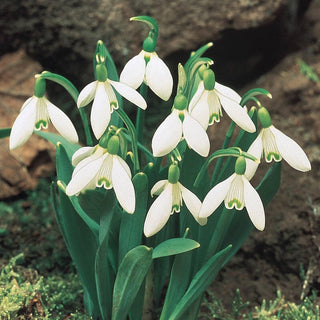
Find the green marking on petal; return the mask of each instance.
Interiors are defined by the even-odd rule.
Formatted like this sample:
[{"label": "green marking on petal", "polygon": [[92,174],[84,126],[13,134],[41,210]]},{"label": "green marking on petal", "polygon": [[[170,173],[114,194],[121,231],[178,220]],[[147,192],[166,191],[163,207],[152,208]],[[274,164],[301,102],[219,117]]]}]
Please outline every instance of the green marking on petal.
[{"label": "green marking on petal", "polygon": [[220,122],[220,115],[216,113],[212,114],[211,114],[209,118],[209,125],[215,124],[213,123],[215,122]]},{"label": "green marking on petal", "polygon": [[111,189],[112,187],[111,181],[110,181],[106,178],[104,177],[100,177],[102,178],[98,179],[97,186],[100,187],[104,187],[106,189]]},{"label": "green marking on petal", "polygon": [[180,205],[176,204],[175,203],[172,207],[171,211],[172,213],[176,212],[176,213],[180,212]]},{"label": "green marking on petal", "polygon": [[266,162],[271,162],[273,160],[277,162],[281,161],[282,158],[280,154],[272,152],[269,152],[266,157]]},{"label": "green marking on petal", "polygon": [[237,199],[236,198],[232,199],[232,200],[228,202],[227,207],[228,209],[232,209],[233,207],[237,209],[237,210],[241,210],[243,208],[243,204]]},{"label": "green marking on petal", "polygon": [[117,110],[119,107],[117,102],[115,101],[111,101],[110,104],[110,111],[113,112],[113,110]]},{"label": "green marking on petal", "polygon": [[47,129],[48,127],[48,122],[44,120],[38,120],[40,121],[36,122],[35,126],[35,130],[39,131],[39,130],[43,129]]},{"label": "green marking on petal", "polygon": [[181,121],[182,122],[183,122],[185,117],[183,112],[179,112],[179,118]]}]

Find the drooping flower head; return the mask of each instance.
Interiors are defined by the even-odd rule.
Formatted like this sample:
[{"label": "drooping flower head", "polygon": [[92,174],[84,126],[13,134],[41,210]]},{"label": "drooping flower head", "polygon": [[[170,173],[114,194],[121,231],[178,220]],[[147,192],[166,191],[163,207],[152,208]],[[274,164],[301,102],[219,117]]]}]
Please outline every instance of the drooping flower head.
[{"label": "drooping flower head", "polygon": [[102,136],[109,124],[112,112],[119,107],[117,98],[114,89],[125,98],[142,109],[146,109],[147,105],[143,97],[131,87],[123,83],[122,83],[108,79],[107,69],[104,63],[98,63],[96,67],[97,80],[90,83],[86,86],[83,89],[80,93],[78,99],[77,104],[79,108],[86,106],[93,100],[90,118],[93,132],[96,138],[98,139]]},{"label": "drooping flower head", "polygon": [[189,111],[192,116],[199,121],[205,130],[215,122],[220,122],[220,118],[222,115],[222,108],[235,123],[243,129],[249,132],[255,132],[256,130],[255,126],[248,114],[246,108],[244,108],[240,105],[241,97],[233,90],[216,82],[215,79],[215,75],[213,71],[204,66],[200,68],[199,75],[202,80],[199,83],[197,90],[191,100],[189,106]]},{"label": "drooping flower head", "polygon": [[[277,162],[282,160],[282,158],[291,166],[297,170],[304,172],[311,170],[311,165],[306,154],[297,143],[272,125],[271,117],[268,111],[265,107],[260,107],[258,111],[258,118],[260,121],[262,128],[257,137],[247,151],[258,159],[265,158],[265,162],[270,162],[273,160]],[[251,161],[247,160],[247,168],[245,173],[249,180],[250,180],[256,171],[258,166],[257,164]]]},{"label": "drooping flower head", "polygon": [[94,189],[97,187],[102,187],[108,190],[112,188],[114,189],[116,196],[123,209],[129,213],[133,213],[135,209],[135,193],[131,178],[131,172],[126,162],[118,155],[119,149],[119,138],[116,134],[111,137],[107,137],[106,140],[104,135],[100,140],[99,144],[93,147],[85,147],[81,148],[75,152],[72,159],[72,163],[75,167],[71,180],[67,186],[66,193],[69,196],[76,195],[86,190]]},{"label": "drooping flower head", "polygon": [[152,148],[154,156],[158,157],[163,156],[171,152],[178,144],[183,137],[186,141],[188,146],[202,156],[206,157],[209,154],[210,144],[208,136],[205,130],[198,121],[193,118],[189,113],[187,109],[187,100],[185,96],[179,93],[175,98],[171,114],[167,117],[157,129],[152,140]]},{"label": "drooping flower head", "polygon": [[66,115],[66,114],[53,104],[44,96],[46,86],[45,79],[42,79],[40,75],[36,75],[34,91],[34,95],[25,101],[18,116],[15,121],[12,127],[9,146],[11,150],[19,147],[25,143],[31,136],[34,130],[38,131],[42,129],[47,129],[50,121],[61,135],[69,141],[73,143],[78,143],[78,135],[70,119]]},{"label": "drooping flower head", "polygon": [[151,206],[147,214],[144,226],[144,234],[148,237],[152,236],[162,229],[167,222],[171,214],[175,212],[179,213],[184,201],[186,206],[197,222],[201,225],[206,224],[207,220],[206,218],[199,218],[199,213],[201,205],[201,202],[196,195],[186,188],[179,182],[180,170],[177,164],[172,164],[169,168],[167,180],[160,180],[154,185],[151,191],[151,196],[158,195],[158,197]]},{"label": "drooping flower head", "polygon": [[245,157],[241,156],[236,160],[235,172],[227,179],[219,183],[208,192],[202,204],[199,216],[201,218],[205,218],[211,215],[220,205],[224,200],[225,208],[230,209],[234,208],[237,210],[241,210],[246,207],[249,216],[254,226],[260,231],[264,230],[265,224],[265,216],[263,204],[258,193],[248,180],[245,174],[246,164]]},{"label": "drooping flower head", "polygon": [[[158,26],[155,20],[149,17],[148,18],[148,25],[152,27],[148,36],[143,43],[143,50],[137,55],[128,61],[120,75],[120,82],[124,83],[135,89],[136,89],[144,82],[157,96],[166,101],[170,98],[173,86],[173,79],[169,69],[162,59],[158,57],[157,53],[155,51],[156,44],[158,36]],[[130,19],[145,22],[144,17],[135,17]]]}]

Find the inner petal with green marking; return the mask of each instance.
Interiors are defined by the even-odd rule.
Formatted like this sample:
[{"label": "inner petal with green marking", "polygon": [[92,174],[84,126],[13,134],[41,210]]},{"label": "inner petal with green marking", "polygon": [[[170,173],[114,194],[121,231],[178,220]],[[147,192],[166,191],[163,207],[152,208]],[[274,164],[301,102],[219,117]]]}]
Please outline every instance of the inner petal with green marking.
[{"label": "inner petal with green marking", "polygon": [[104,160],[100,169],[97,175],[97,187],[103,187],[106,189],[111,189],[112,187],[112,164],[113,166],[112,156],[108,154],[107,153],[105,160]]},{"label": "inner petal with green marking", "polygon": [[36,104],[36,115],[35,130],[47,129],[48,128],[49,120],[49,115],[47,110],[47,106],[45,101],[44,98],[39,98]]},{"label": "inner petal with green marking", "polygon": [[178,212],[180,212],[180,208],[182,204],[182,197],[180,189],[178,184],[176,183],[174,184],[172,184],[172,206],[171,213]]},{"label": "inner petal with green marking", "polygon": [[278,149],[274,135],[270,129],[269,128],[265,128],[263,129],[262,130],[262,135],[263,151],[264,157],[266,162],[270,163],[273,160],[278,162],[282,159],[281,155]]},{"label": "inner petal with green marking", "polygon": [[226,208],[230,209],[234,208],[238,210],[242,210],[244,206],[244,193],[243,195],[244,190],[244,186],[243,182],[242,177],[241,175],[236,175],[232,182],[231,181],[230,187],[225,199],[225,204]]}]

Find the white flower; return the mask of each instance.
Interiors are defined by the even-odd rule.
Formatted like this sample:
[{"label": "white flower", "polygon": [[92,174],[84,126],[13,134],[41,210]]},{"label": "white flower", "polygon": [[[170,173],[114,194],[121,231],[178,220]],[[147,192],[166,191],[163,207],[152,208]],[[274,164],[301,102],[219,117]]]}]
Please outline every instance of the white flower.
[{"label": "white flower", "polygon": [[[263,156],[267,162],[271,162],[272,160],[279,161],[283,158],[289,165],[298,170],[304,172],[311,170],[311,165],[309,160],[307,156],[300,146],[293,140],[272,125],[267,128],[263,128],[253,143],[252,143],[247,152],[260,160]],[[246,170],[245,174],[250,181],[257,169],[258,164],[250,160],[246,160],[247,162]]]},{"label": "white flower", "polygon": [[70,142],[74,143],[78,143],[78,135],[70,119],[66,115],[66,114],[44,97],[38,98],[35,95],[26,100],[21,109],[20,113],[13,124],[10,136],[10,150],[17,148],[25,143],[29,139],[33,132],[33,130],[47,129],[50,120],[59,133]]},{"label": "white flower", "polygon": [[209,154],[210,144],[209,139],[205,130],[198,121],[191,117],[187,110],[178,110],[174,108],[172,112],[162,123],[157,129],[152,140],[152,148],[154,156],[158,157],[166,155],[175,148],[183,137],[184,137],[189,147],[205,158]]},{"label": "white flower", "polygon": [[255,132],[256,130],[255,126],[248,114],[246,108],[244,108],[240,105],[241,97],[233,90],[216,82],[213,90],[206,90],[203,81],[200,81],[198,88],[191,100],[189,106],[189,113],[202,125],[204,129],[207,129],[208,125],[212,125],[215,121],[219,123],[222,112],[221,106],[231,119],[239,126],[243,129],[249,132]]},{"label": "white flower", "polygon": [[222,201],[224,201],[225,207],[229,209],[234,208],[241,211],[245,206],[252,222],[257,229],[261,231],[264,230],[265,224],[265,216],[263,204],[258,193],[250,183],[245,175],[234,173],[230,177],[216,185],[215,187],[210,190],[203,201],[199,216],[201,218],[205,218],[209,216],[218,208]]},{"label": "white flower", "polygon": [[92,129],[96,138],[99,139],[105,131],[110,121],[113,110],[118,108],[118,101],[113,88],[125,98],[142,109],[146,109],[147,105],[144,99],[140,94],[130,87],[122,83],[106,79],[106,81],[93,81],[83,88],[79,95],[77,103],[78,107],[83,107],[90,103],[94,99],[90,117]]},{"label": "white flower", "polygon": [[98,145],[94,147],[85,147],[81,148],[73,154],[72,162],[75,167],[71,180],[67,186],[66,193],[69,196],[75,195],[83,191],[90,189],[94,189],[97,187],[103,187],[106,189],[114,189],[116,196],[123,209],[129,213],[133,213],[135,209],[135,193],[131,178],[131,173],[129,167],[123,159],[117,155],[108,153],[106,149]]},{"label": "white flower", "polygon": [[[135,89],[136,89],[141,85],[143,81],[149,86],[152,91],[162,99],[166,101],[170,98],[172,91],[173,84],[173,80],[170,71],[162,59],[159,58],[156,52],[152,52],[150,53],[143,50],[140,53],[128,61],[120,75],[120,82],[124,83]],[[146,64],[145,57],[150,60]]]},{"label": "white flower", "polygon": [[152,204],[147,214],[144,226],[144,234],[148,237],[152,236],[162,229],[167,222],[171,214],[175,212],[180,212],[180,208],[183,200],[186,206],[197,222],[201,225],[206,224],[207,220],[206,218],[199,218],[199,212],[201,205],[201,201],[190,191],[180,183],[171,183],[167,180],[161,180],[154,185],[151,191],[151,196],[155,195],[159,195],[157,199]]}]

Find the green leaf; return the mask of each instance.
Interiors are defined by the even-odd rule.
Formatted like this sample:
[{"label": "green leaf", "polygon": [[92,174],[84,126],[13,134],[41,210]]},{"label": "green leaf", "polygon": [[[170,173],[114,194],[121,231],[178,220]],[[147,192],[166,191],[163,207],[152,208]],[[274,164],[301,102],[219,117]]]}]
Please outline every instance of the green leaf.
[{"label": "green leaf", "polygon": [[141,245],[128,252],[122,261],[119,267],[114,286],[113,299],[113,309],[112,320],[125,320],[129,310],[147,274],[152,262],[152,249]]},{"label": "green leaf", "polygon": [[[95,317],[100,317],[100,311],[98,307],[98,301],[95,280],[94,268],[95,256],[98,246],[97,238],[82,218],[74,208],[70,200],[63,191],[59,188],[59,201],[54,190],[52,193],[54,209],[57,221],[66,243],[69,252],[75,265],[84,289],[85,301],[85,306],[89,314]],[[61,144],[57,149],[56,159],[57,165],[57,178],[60,180],[65,180],[69,179],[72,172],[72,167],[65,150]]]},{"label": "green leaf", "polygon": [[6,137],[10,136],[11,132],[11,128],[2,128],[4,129],[0,129],[0,139],[2,139]]},{"label": "green leaf", "polygon": [[185,238],[172,238],[174,239],[169,239],[159,244],[158,246],[154,248],[152,256],[153,259],[179,254],[181,253],[190,251],[199,247],[199,243],[191,239]]},{"label": "green leaf", "polygon": [[232,247],[231,245],[230,245],[216,254],[211,259],[207,261],[204,265],[196,274],[193,278],[188,289],[177,305],[172,313],[169,318],[169,320],[174,320],[178,319],[190,308],[192,308],[193,304],[197,299],[206,289],[212,282],[220,270],[228,254]]},{"label": "green leaf", "polygon": [[116,215],[121,213],[117,208],[115,204],[115,197],[113,192],[108,192],[107,195],[109,204],[104,212],[101,213],[99,236],[100,244],[96,254],[95,265],[95,278],[97,289],[98,300],[101,313],[103,320],[108,320],[111,318],[112,306],[112,290],[114,282],[115,276],[110,260],[110,256],[112,255],[110,247],[110,240],[113,227],[113,222]]},{"label": "green leaf", "polygon": [[136,201],[136,206],[134,214],[131,215],[124,212],[121,217],[121,223],[119,237],[119,261],[121,261],[128,251],[141,244],[142,240],[143,233],[143,229],[146,213],[148,197],[148,176],[144,173],[137,173],[133,179],[133,183],[135,191]]}]

